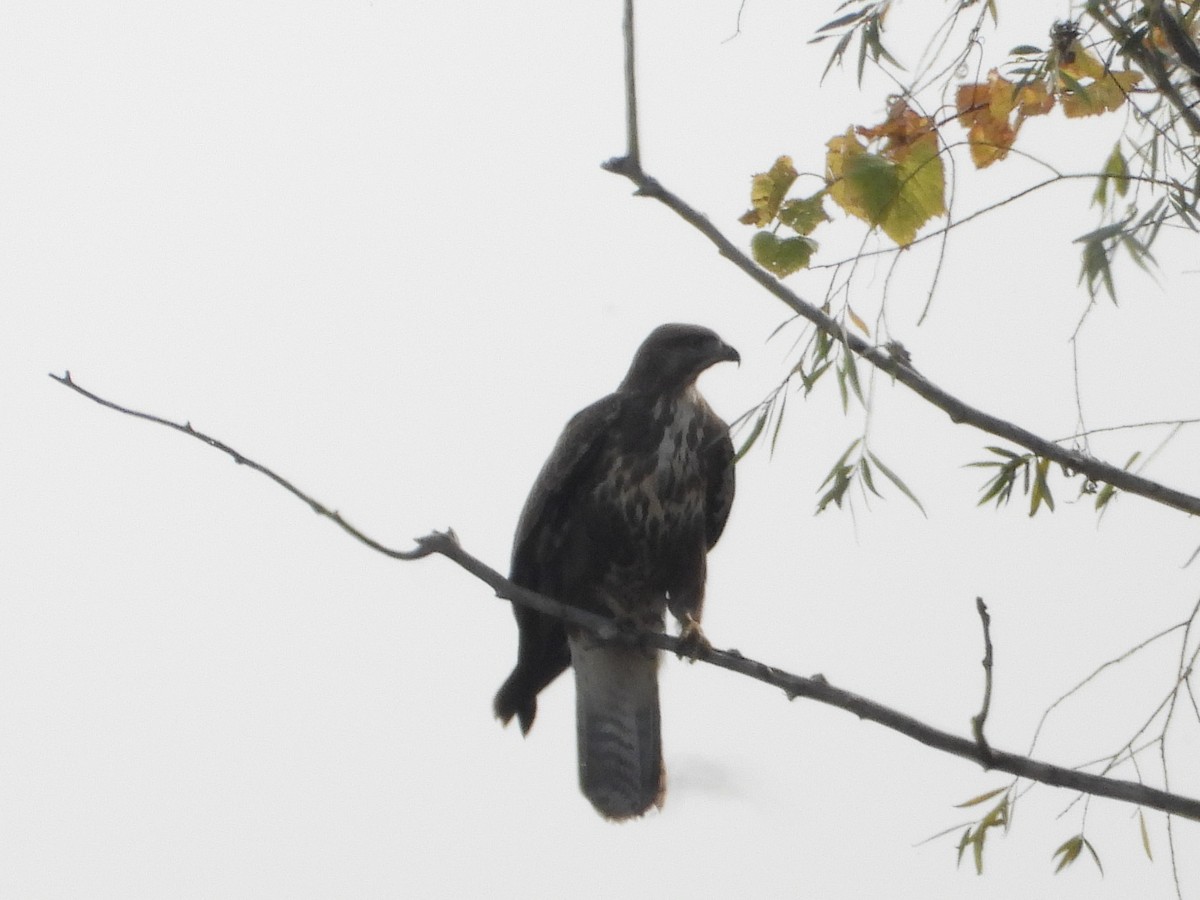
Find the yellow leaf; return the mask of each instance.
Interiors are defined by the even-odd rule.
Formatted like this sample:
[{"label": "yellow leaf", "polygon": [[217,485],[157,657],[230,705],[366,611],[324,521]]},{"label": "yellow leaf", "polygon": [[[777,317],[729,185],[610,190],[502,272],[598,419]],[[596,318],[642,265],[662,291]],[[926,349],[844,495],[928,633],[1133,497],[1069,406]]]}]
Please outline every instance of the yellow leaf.
[{"label": "yellow leaf", "polygon": [[1055,99],[1049,92],[1044,81],[1035,81],[1022,86],[1018,91],[1017,102],[1020,117],[1029,117],[1047,114],[1054,107]]},{"label": "yellow leaf", "polygon": [[[1031,84],[1018,91],[1013,83],[1001,77],[994,68],[988,75],[988,82],[960,86],[955,97],[959,122],[968,129],[968,142],[972,159],[977,168],[984,168],[1006,157],[1016,137],[1017,129],[1024,116],[1038,113],[1025,111],[1027,106],[1031,110],[1039,110],[1047,101],[1038,94],[1037,87]],[[1019,110],[1017,127],[1009,121],[1014,108]],[[1038,85],[1047,97],[1044,86]]]},{"label": "yellow leaf", "polygon": [[892,106],[887,121],[877,127],[857,129],[858,133],[871,138],[887,138],[880,153],[869,152],[851,128],[827,142],[826,172],[829,196],[848,213],[882,229],[897,245],[906,246],[912,242],[921,226],[931,218],[945,213],[945,178],[936,132],[928,119],[917,115],[902,103]]},{"label": "yellow leaf", "polygon": [[977,805],[990,799],[1008,790],[1008,787],[1000,787],[976,796],[955,806],[955,808],[967,808]]},{"label": "yellow leaf", "polygon": [[870,337],[870,330],[864,321],[856,314],[852,308],[847,305],[846,309],[849,317],[853,324],[866,335]]},{"label": "yellow leaf", "polygon": [[1081,85],[1080,90],[1064,90],[1062,94],[1062,103],[1064,112],[1067,117],[1081,117],[1100,114],[1118,110],[1126,100],[1128,93],[1143,78],[1141,73],[1129,71],[1107,74],[1088,85]]},{"label": "yellow leaf", "polygon": [[774,219],[788,191],[798,176],[790,157],[781,155],[775,162],[769,171],[755,175],[752,180],[751,193],[752,208],[738,220],[744,223],[764,227]]},{"label": "yellow leaf", "polygon": [[945,183],[944,168],[935,135],[931,133],[910,146],[899,163],[900,187],[895,200],[881,226],[887,234],[901,246],[909,245],[915,238],[917,232],[931,217],[945,215]]},{"label": "yellow leaf", "polygon": [[1100,60],[1084,48],[1076,41],[1073,45],[1069,63],[1064,63],[1059,67],[1069,75],[1078,80],[1086,78],[1098,79],[1104,76],[1106,72],[1104,65]]}]

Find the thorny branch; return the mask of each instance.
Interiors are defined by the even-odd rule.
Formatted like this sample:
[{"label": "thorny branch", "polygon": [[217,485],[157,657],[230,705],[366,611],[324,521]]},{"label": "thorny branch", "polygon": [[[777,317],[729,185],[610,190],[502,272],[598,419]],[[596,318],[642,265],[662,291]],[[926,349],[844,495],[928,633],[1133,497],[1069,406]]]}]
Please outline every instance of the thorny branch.
[{"label": "thorny branch", "polygon": [[[711,648],[699,651],[696,659],[782,689],[789,699],[803,697],[847,711],[941,751],[1033,781],[1136,804],[1200,821],[1200,800],[1127,781],[1095,775],[990,748],[985,752],[979,742],[934,728],[910,716],[829,683],[823,676],[802,677],[749,658],[736,651]],[[654,632],[633,634],[619,628],[612,620],[577,609],[518,586],[465,550],[452,531],[434,532],[417,540],[415,549],[404,551],[387,548],[350,525],[345,519],[266,466],[248,458],[229,445],[190,426],[114,403],[75,384],[69,373],[51,378],[93,401],[112,410],[174,429],[230,456],[237,463],[261,473],[370,548],[395,559],[413,560],[440,553],[488,585],[499,598],[527,606],[592,632],[604,640],[636,640],[679,655],[686,650],[676,636]]]}]

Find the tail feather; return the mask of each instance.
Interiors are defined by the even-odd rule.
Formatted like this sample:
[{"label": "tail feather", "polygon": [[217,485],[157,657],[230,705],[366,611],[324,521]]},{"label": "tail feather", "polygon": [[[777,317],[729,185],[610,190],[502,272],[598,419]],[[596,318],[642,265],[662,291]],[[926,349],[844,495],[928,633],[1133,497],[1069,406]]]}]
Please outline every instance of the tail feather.
[{"label": "tail feather", "polygon": [[578,759],[580,787],[596,809],[607,818],[620,820],[642,815],[652,806],[661,806],[665,790],[657,675],[657,652],[649,649],[598,644],[585,634],[570,639],[576,686]]}]

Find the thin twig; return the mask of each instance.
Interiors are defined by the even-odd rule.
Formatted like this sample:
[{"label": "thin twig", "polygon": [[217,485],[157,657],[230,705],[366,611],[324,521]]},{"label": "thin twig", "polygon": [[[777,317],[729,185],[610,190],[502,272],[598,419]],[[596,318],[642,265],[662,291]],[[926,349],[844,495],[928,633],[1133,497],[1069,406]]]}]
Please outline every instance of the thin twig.
[{"label": "thin twig", "polygon": [[436,532],[417,539],[413,551],[396,551],[388,548],[349,525],[343,518],[265,466],[249,458],[223,442],[183,424],[116,404],[80,387],[67,375],[50,377],[96,403],[126,415],[163,425],[200,441],[232,457],[234,461],[264,475],[367,546],[394,559],[411,560],[435,554],[446,557],[488,585],[499,598],[529,607],[596,634],[602,640],[634,640],[672,653],[683,654],[781,689],[789,699],[803,697],[850,712],[940,751],[1037,782],[1141,805],[1200,821],[1200,800],[1170,793],[1133,782],[1097,776],[1007,752],[991,750],[985,755],[976,741],[937,729],[912,717],[854,693],[833,686],[822,675],[810,678],[796,675],[743,656],[739,651],[704,648],[696,652],[673,635],[659,632],[630,633],[609,619],[558,602],[517,585],[464,550],[452,531]]},{"label": "thin twig", "polygon": [[72,380],[70,372],[66,371],[63,376],[50,374],[51,378],[101,405],[130,416],[159,424],[188,435],[230,456],[237,464],[246,466],[264,475],[304,502],[317,514],[331,520],[356,539],[375,550],[392,558],[406,560],[419,559],[436,551],[420,542],[414,549],[406,551],[390,548],[377,542],[351,525],[336,511],[328,508],[296,487],[289,481],[273,471],[246,457],[230,446],[208,435],[193,428],[190,422],[180,424],[155,415],[130,409],[103,398],[81,387]]},{"label": "thin twig", "polygon": [[627,141],[626,160],[632,171],[641,170],[636,79],[634,9],[634,0],[624,0],[623,34],[626,51],[624,59]]},{"label": "thin twig", "polygon": [[990,616],[982,597],[976,597],[976,606],[982,625],[985,650],[982,665],[985,675],[984,693],[980,712],[971,719],[972,733],[982,755],[986,759],[991,759],[992,751],[985,737],[984,730],[990,709],[993,679],[993,646],[990,633]]}]

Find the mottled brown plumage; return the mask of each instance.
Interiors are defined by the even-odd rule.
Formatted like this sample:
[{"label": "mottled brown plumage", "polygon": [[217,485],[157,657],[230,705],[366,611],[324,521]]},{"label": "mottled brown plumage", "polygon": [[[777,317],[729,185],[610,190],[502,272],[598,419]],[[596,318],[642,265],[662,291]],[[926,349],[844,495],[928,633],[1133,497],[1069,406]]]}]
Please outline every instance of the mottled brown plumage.
[{"label": "mottled brown plumage", "polygon": [[[733,450],[727,426],[708,406],[694,386],[699,373],[720,360],[738,361],[738,354],[710,330],[690,325],[663,325],[643,342],[618,390],[582,410],[568,424],[531,490],[516,531],[511,576],[514,582],[560,601],[615,618],[641,629],[661,630],[668,607],[687,635],[703,640],[699,630],[706,576],[706,556],[724,528],[734,494]],[[526,734],[536,717],[536,695],[571,664],[575,671],[580,784],[583,791],[600,813],[614,820],[637,816],[661,801],[664,790],[655,650],[633,646],[604,644],[547,616],[514,604],[519,633],[518,664],[495,697],[495,713],[505,724],[515,716]]]}]

